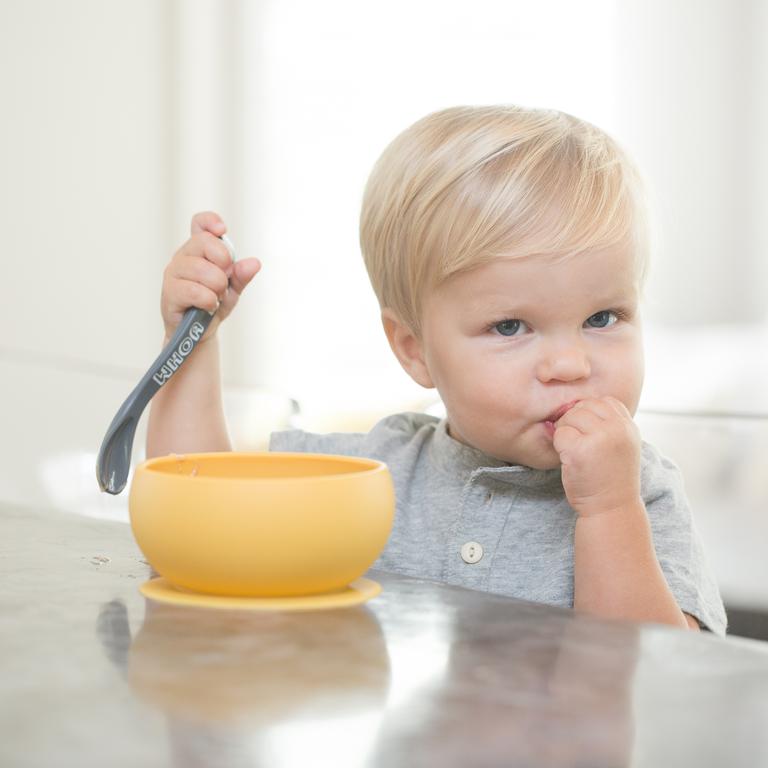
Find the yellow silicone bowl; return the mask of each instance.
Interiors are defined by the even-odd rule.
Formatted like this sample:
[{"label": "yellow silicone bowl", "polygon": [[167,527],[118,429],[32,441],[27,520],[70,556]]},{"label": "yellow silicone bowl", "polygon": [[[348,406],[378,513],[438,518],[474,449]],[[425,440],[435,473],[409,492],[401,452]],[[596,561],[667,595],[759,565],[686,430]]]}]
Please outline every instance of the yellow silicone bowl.
[{"label": "yellow silicone bowl", "polygon": [[314,595],[342,589],[359,577],[372,565],[385,546],[392,526],[395,502],[391,477],[385,463],[369,459],[298,453],[238,453],[227,452],[153,458],[136,467],[130,491],[129,504],[131,525],[137,543],[154,570],[177,586],[206,594],[236,596],[275,597]]}]

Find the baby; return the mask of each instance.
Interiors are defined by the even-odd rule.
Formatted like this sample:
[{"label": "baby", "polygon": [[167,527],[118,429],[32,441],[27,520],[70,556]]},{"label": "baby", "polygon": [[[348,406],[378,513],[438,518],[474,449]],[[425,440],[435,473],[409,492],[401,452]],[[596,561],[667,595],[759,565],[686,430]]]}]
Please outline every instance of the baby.
[{"label": "baby", "polygon": [[[366,187],[361,216],[361,247],[391,348],[405,371],[421,386],[438,389],[447,418],[409,412],[384,418],[368,434],[311,434],[296,430],[273,434],[270,449],[367,456],[387,462],[396,487],[397,511],[390,539],[375,568],[610,617],[725,633],[725,611],[694,525],[678,468],[643,441],[633,420],[644,377],[639,305],[647,260],[647,229],[639,180],[628,158],[612,139],[596,127],[562,112],[504,106],[452,108],[427,116],[398,136],[378,160]],[[233,263],[219,236],[227,229],[217,214],[203,213],[193,217],[191,237],[173,257],[163,276],[162,311],[168,339],[188,306],[219,310],[198,350],[154,398],[150,416],[146,455],[230,449],[221,403],[216,330],[261,265],[254,258]]]}]

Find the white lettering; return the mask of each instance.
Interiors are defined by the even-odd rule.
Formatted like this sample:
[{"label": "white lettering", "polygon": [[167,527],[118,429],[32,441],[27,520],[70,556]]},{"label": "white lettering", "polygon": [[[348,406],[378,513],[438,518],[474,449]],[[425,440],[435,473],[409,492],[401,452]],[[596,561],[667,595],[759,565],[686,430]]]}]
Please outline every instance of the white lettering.
[{"label": "white lettering", "polygon": [[166,361],[166,365],[171,368],[171,370],[175,372],[182,363],[184,358],[179,354],[178,350],[174,350],[171,356]]},{"label": "white lettering", "polygon": [[187,355],[191,352],[195,345],[204,333],[205,329],[202,324],[195,322],[191,327],[187,336],[182,339],[177,347],[161,367],[151,378],[161,387],[168,380],[183,362]]},{"label": "white lettering", "polygon": [[199,322],[195,322],[190,329],[189,335],[194,341],[198,341],[203,334],[205,330],[203,326]]},{"label": "white lettering", "polygon": [[173,371],[169,369],[166,365],[163,365],[160,370],[153,375],[153,380],[161,387],[172,375]]}]

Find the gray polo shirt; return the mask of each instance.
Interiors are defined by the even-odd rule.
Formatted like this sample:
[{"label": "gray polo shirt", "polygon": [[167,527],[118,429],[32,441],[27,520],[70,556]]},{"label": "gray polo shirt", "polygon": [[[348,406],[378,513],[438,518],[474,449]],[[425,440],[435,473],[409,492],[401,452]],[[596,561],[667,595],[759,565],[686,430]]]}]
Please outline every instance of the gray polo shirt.
[{"label": "gray polo shirt", "polygon": [[[296,430],[273,433],[269,450],[361,456],[386,462],[395,485],[396,513],[390,538],[374,568],[557,606],[572,607],[574,594],[574,536],[576,515],[566,500],[559,469],[539,470],[505,464],[449,437],[446,421],[419,413],[403,413],[384,418],[368,433],[314,434]],[[661,568],[681,610],[697,618],[703,626],[720,635],[725,633],[726,620],[724,608],[690,511],[679,469],[645,442],[642,448],[641,487],[653,534],[654,545]]]}]

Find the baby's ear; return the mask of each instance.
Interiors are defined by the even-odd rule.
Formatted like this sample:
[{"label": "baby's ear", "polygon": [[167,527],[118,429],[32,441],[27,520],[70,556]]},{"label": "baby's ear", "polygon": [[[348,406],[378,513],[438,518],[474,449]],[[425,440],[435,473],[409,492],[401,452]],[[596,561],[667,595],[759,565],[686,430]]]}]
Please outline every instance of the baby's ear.
[{"label": "baby's ear", "polygon": [[422,343],[418,336],[390,308],[386,308],[382,310],[382,323],[391,348],[404,369],[415,382],[426,388],[435,388],[425,361]]}]

